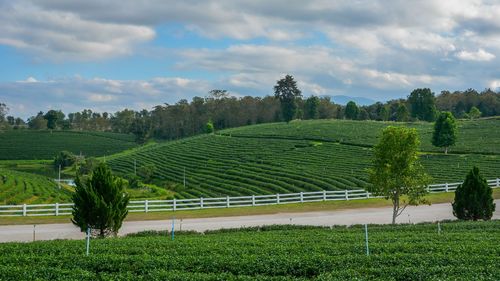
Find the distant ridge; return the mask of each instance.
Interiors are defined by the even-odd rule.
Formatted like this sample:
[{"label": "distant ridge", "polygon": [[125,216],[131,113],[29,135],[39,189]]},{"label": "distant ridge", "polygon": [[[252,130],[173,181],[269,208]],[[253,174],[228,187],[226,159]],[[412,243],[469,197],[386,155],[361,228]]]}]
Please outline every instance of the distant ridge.
[{"label": "distant ridge", "polygon": [[337,104],[346,105],[349,101],[353,101],[358,105],[370,105],[376,103],[377,101],[372,99],[361,97],[353,97],[341,95],[337,95],[333,96],[329,95],[325,95],[325,97],[331,97],[332,101]]}]

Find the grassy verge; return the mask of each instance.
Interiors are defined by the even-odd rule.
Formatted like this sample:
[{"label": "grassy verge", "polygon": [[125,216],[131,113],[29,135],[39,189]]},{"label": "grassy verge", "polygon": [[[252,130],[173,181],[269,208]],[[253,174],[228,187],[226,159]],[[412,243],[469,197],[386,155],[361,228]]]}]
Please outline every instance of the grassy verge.
[{"label": "grassy verge", "polygon": [[[176,219],[198,218],[221,217],[270,214],[330,211],[352,209],[385,207],[393,205],[389,200],[376,198],[372,199],[365,199],[345,201],[334,201],[286,204],[250,207],[211,209],[189,210],[172,212],[172,211],[165,212],[135,213],[129,213],[126,221],[160,220],[169,219],[175,215]],[[0,225],[44,224],[55,223],[70,223],[70,216],[41,216],[39,217],[0,217]],[[426,197],[431,204],[446,203],[453,202],[454,192],[446,193],[431,194]],[[500,189],[493,189],[493,197],[500,200]]]}]

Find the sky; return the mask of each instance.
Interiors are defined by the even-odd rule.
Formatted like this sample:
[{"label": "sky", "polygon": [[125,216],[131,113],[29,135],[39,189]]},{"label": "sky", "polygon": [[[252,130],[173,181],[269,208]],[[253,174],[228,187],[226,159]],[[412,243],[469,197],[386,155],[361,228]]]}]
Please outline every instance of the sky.
[{"label": "sky", "polygon": [[272,95],[275,82],[287,74],[293,75],[304,95],[341,95],[367,98],[380,101],[405,97],[415,88],[429,87],[437,94],[443,90],[486,89],[500,90],[500,1],[474,0],[423,0],[419,1],[389,0],[372,1],[290,0],[223,0],[219,1],[119,0],[102,1],[98,0],[73,1],[59,0],[0,0],[0,102],[7,104],[12,115],[25,118],[50,109],[61,109],[67,113],[87,108],[101,112],[113,112],[126,108],[149,109],[158,104],[173,104],[181,99],[191,100],[195,96],[205,97],[210,89],[225,89],[236,96],[259,96]]}]

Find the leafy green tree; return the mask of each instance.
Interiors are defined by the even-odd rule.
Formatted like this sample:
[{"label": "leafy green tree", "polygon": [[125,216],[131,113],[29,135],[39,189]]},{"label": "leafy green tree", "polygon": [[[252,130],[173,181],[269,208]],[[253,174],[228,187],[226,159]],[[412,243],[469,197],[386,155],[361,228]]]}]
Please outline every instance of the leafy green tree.
[{"label": "leafy green tree", "polygon": [[146,142],[149,138],[151,134],[152,128],[152,123],[150,113],[146,110],[142,110],[141,112],[137,112],[135,118],[132,122],[131,127],[131,133],[135,135],[135,141],[138,143],[142,144]]},{"label": "leafy green tree", "polygon": [[468,116],[472,119],[476,119],[480,117],[481,117],[482,112],[481,114],[481,112],[477,107],[473,106],[470,110],[468,114]]},{"label": "leafy green tree", "polygon": [[36,117],[32,117],[28,119],[28,125],[30,129],[37,130],[42,130],[47,129],[47,121],[44,117],[43,112],[39,112]]},{"label": "leafy green tree", "polygon": [[364,108],[360,108],[360,110],[358,116],[358,120],[369,120],[370,118],[368,111]]},{"label": "leafy green tree", "polygon": [[47,121],[47,128],[52,130],[57,129],[57,125],[61,122],[62,122],[65,116],[59,109],[59,111],[53,110],[49,110],[44,116],[44,117]]},{"label": "leafy green tree", "polygon": [[206,123],[205,130],[207,134],[213,134],[214,132],[214,126],[212,121],[210,120]]},{"label": "leafy green tree", "polygon": [[75,179],[76,188],[72,198],[74,203],[72,214],[73,214],[72,222],[84,232],[90,227],[93,236],[103,238],[109,235],[116,235],[121,227],[123,221],[128,214],[127,205],[129,201],[129,197],[125,190],[125,184],[122,180],[112,175],[111,171],[103,162],[94,169],[90,178],[85,182],[78,177]]},{"label": "leafy green tree", "polygon": [[346,106],[345,111],[345,117],[348,119],[354,120],[357,119],[359,112],[359,108],[354,101],[349,101]]},{"label": "leafy green tree", "polygon": [[[417,205],[425,202],[424,196],[427,194],[427,186],[430,181],[430,177],[425,173],[423,168],[419,161],[418,154],[419,141],[416,129],[412,128],[389,126],[383,130],[381,138],[379,142],[374,148],[374,158],[372,162],[372,167],[368,170],[369,180],[373,184],[366,189],[377,196],[383,196],[393,202],[393,208],[392,223],[396,223],[396,218],[401,214],[408,205]],[[400,199],[404,194],[408,197],[407,201]]]},{"label": "leafy green tree", "polygon": [[90,157],[88,158],[80,159],[79,163],[77,164],[79,165],[78,170],[77,169],[79,175],[86,175],[90,174],[101,162],[96,158],[94,157]]},{"label": "leafy green tree", "polygon": [[279,99],[281,106],[282,115],[284,119],[287,123],[294,119],[297,113],[298,108],[297,101],[298,98],[301,98],[301,91],[298,89],[297,84],[292,75],[286,75],[284,79],[278,80],[276,85],[274,86],[275,98]]},{"label": "leafy green tree", "polygon": [[490,220],[496,207],[492,195],[492,189],[488,185],[486,180],[481,176],[477,167],[473,167],[473,169],[468,173],[464,182],[458,186],[455,192],[455,198],[452,204],[454,216],[462,220],[477,220],[481,219],[486,220]]},{"label": "leafy green tree", "polygon": [[434,93],[428,88],[420,88],[412,91],[408,99],[408,103],[410,106],[411,116],[418,119],[430,122],[435,120],[436,112],[435,100]]},{"label": "leafy green tree", "polygon": [[434,125],[434,128],[432,140],[432,144],[437,147],[444,147],[445,149],[444,151],[446,155],[449,147],[454,145],[456,141],[457,137],[457,128],[455,119],[451,112],[441,112],[439,116]]},{"label": "leafy green tree", "polygon": [[62,169],[63,168],[72,166],[76,161],[77,160],[76,156],[72,153],[68,151],[60,151],[54,158],[54,168],[56,168],[57,169],[60,165]]},{"label": "leafy green tree", "polygon": [[308,119],[318,119],[319,114],[319,110],[320,100],[317,96],[312,96],[308,98],[305,103],[305,118]]},{"label": "leafy green tree", "polygon": [[396,113],[396,121],[401,122],[407,122],[409,118],[409,113],[407,108],[405,104],[404,103],[400,103],[397,108]]},{"label": "leafy green tree", "polygon": [[152,180],[154,173],[156,170],[156,166],[153,164],[148,164],[138,168],[137,173],[142,179],[143,177],[144,182],[148,183]]}]

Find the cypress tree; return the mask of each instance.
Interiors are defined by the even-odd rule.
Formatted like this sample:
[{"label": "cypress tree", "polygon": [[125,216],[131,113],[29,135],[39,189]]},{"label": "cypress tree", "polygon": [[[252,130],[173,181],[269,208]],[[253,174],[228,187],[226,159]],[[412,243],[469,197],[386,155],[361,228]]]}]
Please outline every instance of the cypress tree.
[{"label": "cypress tree", "polygon": [[490,220],[495,209],[495,203],[493,202],[492,191],[491,187],[489,187],[485,179],[479,174],[479,170],[477,167],[473,167],[466,177],[465,181],[456,188],[454,202],[452,203],[454,216],[462,220],[477,220],[481,219],[486,220]]},{"label": "cypress tree", "polygon": [[116,235],[121,227],[122,223],[128,212],[126,207],[129,201],[129,196],[125,192],[125,185],[123,181],[113,176],[110,170],[105,163],[100,163],[93,171],[89,179],[85,181],[78,177],[75,179],[76,188],[72,198],[74,203],[72,215],[73,214],[72,222],[84,232],[90,227],[92,231],[92,235],[103,238],[111,234]]}]

